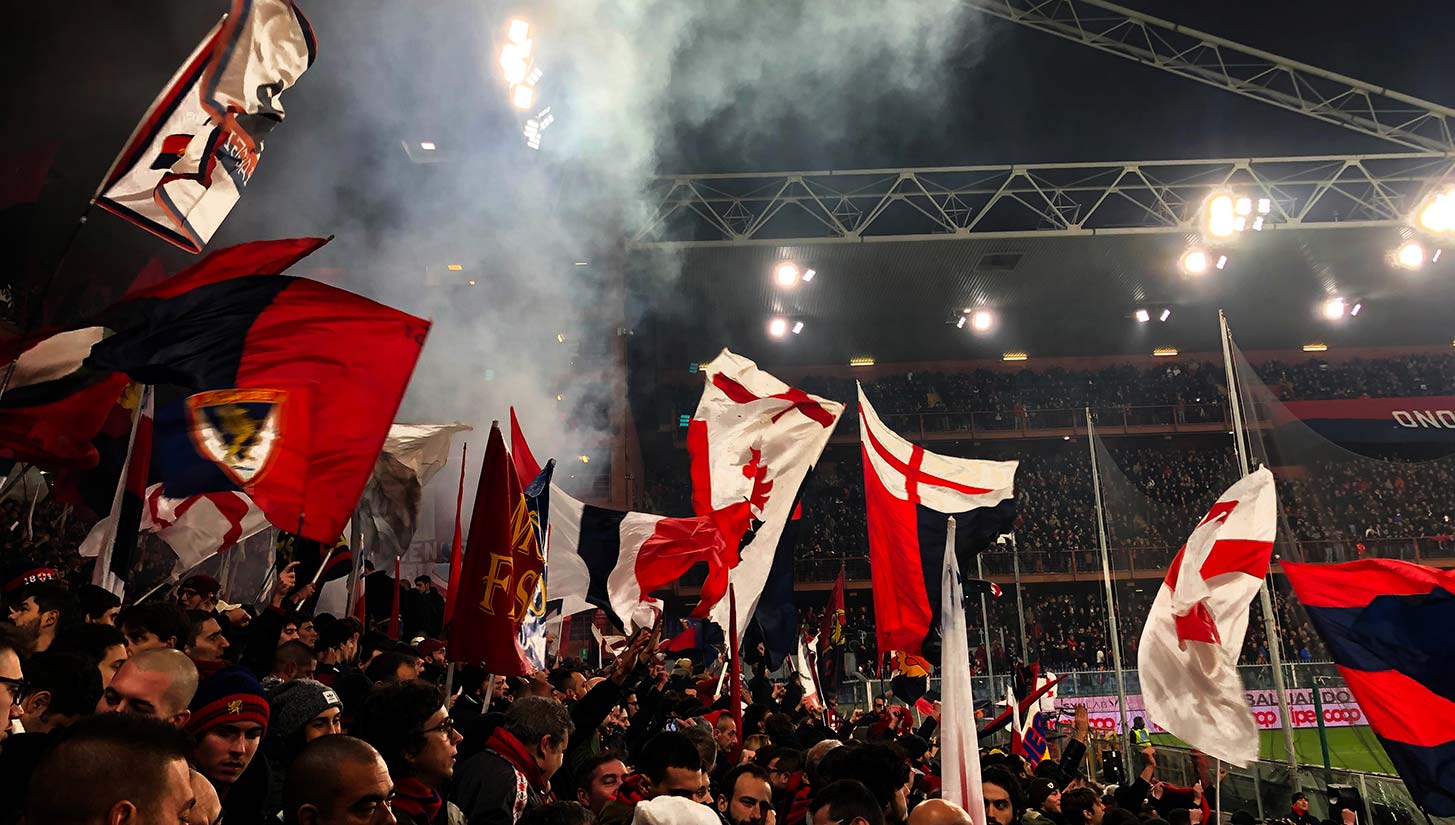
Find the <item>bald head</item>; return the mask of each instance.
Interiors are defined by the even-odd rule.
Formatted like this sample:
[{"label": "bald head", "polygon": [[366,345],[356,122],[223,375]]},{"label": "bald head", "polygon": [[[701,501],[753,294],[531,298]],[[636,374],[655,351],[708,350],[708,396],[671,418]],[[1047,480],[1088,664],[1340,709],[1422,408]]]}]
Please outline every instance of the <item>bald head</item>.
[{"label": "bald head", "polygon": [[832,750],[843,745],[842,740],[830,738],[822,740],[810,747],[805,756],[805,770],[812,785],[822,784],[817,774],[818,767],[825,756]]},{"label": "bald head", "polygon": [[133,656],[121,667],[105,690],[97,707],[97,712],[130,712],[162,719],[180,725],[187,719],[187,708],[198,688],[198,674],[195,664],[184,654],[169,647],[142,651]]},{"label": "bald head", "polygon": [[929,799],[916,806],[909,816],[909,825],[972,825],[973,821],[967,811],[957,804],[941,799]]},{"label": "bald head", "polygon": [[191,789],[196,798],[196,804],[188,814],[187,825],[214,825],[220,819],[222,811],[219,797],[215,788],[205,775],[195,769],[190,769]]},{"label": "bald head", "polygon": [[[312,741],[301,750],[289,769],[284,789],[284,821],[289,825],[303,821],[336,821],[343,813],[373,804],[383,806],[394,791],[385,761],[372,746],[362,740],[344,735],[327,735]],[[306,816],[299,814],[305,811],[312,812]]]}]

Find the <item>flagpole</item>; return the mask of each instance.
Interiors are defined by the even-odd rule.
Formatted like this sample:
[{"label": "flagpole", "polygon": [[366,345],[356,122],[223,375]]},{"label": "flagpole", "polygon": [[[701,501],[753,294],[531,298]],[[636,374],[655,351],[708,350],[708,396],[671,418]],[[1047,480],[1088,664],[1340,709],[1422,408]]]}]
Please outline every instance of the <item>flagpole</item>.
[{"label": "flagpole", "polygon": [[1016,588],[1017,609],[1021,646],[1021,660],[1029,663],[1030,657],[1028,639],[1026,628],[1018,549],[1015,532],[1009,534],[1012,548],[1013,566]]},{"label": "flagpole", "polygon": [[[1291,768],[1296,771],[1298,764],[1292,726],[1292,721],[1282,665],[1281,645],[1269,587],[1269,574],[1265,575],[1260,585],[1259,596],[1271,666],[1273,671],[1273,683],[1278,704],[1286,757]],[[1241,397],[1231,350],[1231,335],[1224,312],[1219,309],[1219,320],[1236,452],[1241,476],[1246,476],[1252,471],[1245,440],[1246,428],[1242,413]]]},{"label": "flagpole", "polygon": [[348,593],[346,599],[346,605],[345,616],[352,616],[356,607],[355,601],[362,598],[357,592],[360,572],[365,557],[362,545],[362,509],[357,503],[349,527],[349,543],[354,555],[348,579]]},{"label": "flagpole", "polygon": [[126,458],[122,465],[113,498],[110,520],[104,542],[98,552],[92,573],[92,584],[105,588],[120,597],[124,594],[124,583],[110,570],[120,522],[121,505],[125,492],[133,458],[133,453],[143,412],[152,389],[151,385],[142,385],[133,414],[127,445]]},{"label": "flagpole", "polygon": [[[986,659],[990,690],[993,696],[995,675],[989,631],[987,599],[983,589],[980,595],[980,602],[982,617],[982,636]],[[984,580],[982,557],[977,553],[976,558],[977,578]],[[947,547],[946,552],[954,552],[953,548]]]},{"label": "flagpole", "polygon": [[1117,735],[1118,749],[1123,755],[1123,764],[1129,767],[1132,763],[1125,734],[1130,728],[1127,716],[1128,711],[1119,631],[1109,557],[1104,505],[1101,488],[1093,418],[1090,406],[1085,409],[1096,515],[1109,627],[1108,637],[1112,651],[1112,661],[1116,676],[1116,682],[1122,733]]},{"label": "flagpole", "polygon": [[735,765],[741,752],[745,738],[742,728],[742,704],[740,646],[737,630],[737,611],[734,584],[729,583],[728,588],[729,610],[729,635],[731,658],[729,676],[729,702],[733,720],[738,731],[738,743],[732,756]]},{"label": "flagpole", "polygon": [[400,581],[401,557],[396,555],[392,611],[387,633],[392,640],[399,641],[401,629],[401,618],[400,614],[401,606],[401,586]]}]

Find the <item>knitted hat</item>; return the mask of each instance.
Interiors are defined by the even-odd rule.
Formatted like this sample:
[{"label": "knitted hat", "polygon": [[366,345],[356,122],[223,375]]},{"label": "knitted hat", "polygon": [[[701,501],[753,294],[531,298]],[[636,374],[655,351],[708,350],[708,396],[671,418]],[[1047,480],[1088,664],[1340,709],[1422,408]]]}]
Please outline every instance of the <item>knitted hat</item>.
[{"label": "knitted hat", "polygon": [[660,796],[636,804],[632,825],[721,825],[721,821],[714,809],[686,798],[671,796]]},{"label": "knitted hat", "polygon": [[293,679],[276,687],[267,695],[271,708],[271,727],[275,735],[285,738],[300,730],[311,720],[330,708],[342,708],[342,703],[337,693],[320,682],[310,679]]},{"label": "knitted hat", "polygon": [[1031,808],[1039,808],[1049,796],[1057,790],[1056,782],[1048,778],[1041,777],[1030,780],[1027,784],[1025,791],[1028,803]]},{"label": "knitted hat", "polygon": [[262,687],[250,671],[240,666],[229,666],[201,680],[189,708],[191,712],[186,724],[187,731],[199,738],[211,730],[224,724],[257,723],[262,725],[265,733],[269,721],[270,707]]}]

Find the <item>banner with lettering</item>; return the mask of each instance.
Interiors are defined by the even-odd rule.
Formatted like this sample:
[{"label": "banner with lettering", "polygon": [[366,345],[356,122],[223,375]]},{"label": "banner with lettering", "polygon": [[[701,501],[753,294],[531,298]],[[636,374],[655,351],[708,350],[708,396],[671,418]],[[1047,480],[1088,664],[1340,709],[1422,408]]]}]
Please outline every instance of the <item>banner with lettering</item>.
[{"label": "banner with lettering", "polygon": [[1280,426],[1298,420],[1335,443],[1455,443],[1455,396],[1429,396],[1423,397],[1342,399],[1318,401],[1294,401],[1271,405],[1269,415],[1275,425]]}]

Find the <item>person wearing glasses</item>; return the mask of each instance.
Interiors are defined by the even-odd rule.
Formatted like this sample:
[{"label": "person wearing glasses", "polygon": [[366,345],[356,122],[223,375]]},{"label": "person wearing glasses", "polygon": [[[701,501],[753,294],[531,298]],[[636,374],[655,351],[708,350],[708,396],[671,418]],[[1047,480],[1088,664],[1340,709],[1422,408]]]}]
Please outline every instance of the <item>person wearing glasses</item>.
[{"label": "person wearing glasses", "polygon": [[441,825],[461,821],[460,809],[444,799],[441,792],[454,775],[458,744],[462,739],[445,705],[445,696],[439,687],[418,679],[387,684],[375,690],[365,701],[356,721],[358,737],[374,747],[383,759],[394,784],[393,816],[402,825]]},{"label": "person wearing glasses", "polygon": [[363,740],[343,735],[327,735],[311,742],[300,751],[289,770],[284,787],[283,822],[287,825],[393,825],[398,821],[389,804],[395,798],[394,785],[385,761],[373,747]]},{"label": "person wearing glasses", "polygon": [[562,765],[573,726],[567,709],[552,699],[526,695],[512,702],[502,724],[494,730],[487,741],[485,750],[471,757],[460,766],[453,796],[471,825],[514,825],[525,812],[534,810],[553,800],[551,780]]},{"label": "person wearing glasses", "polygon": [[0,726],[0,743],[10,734],[13,720],[19,719],[22,709],[20,704],[26,692],[23,672],[19,655],[25,645],[18,630],[10,626],[0,625]]}]

